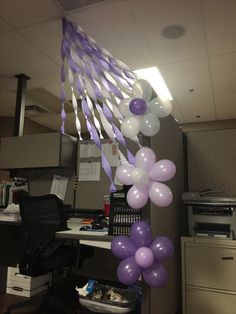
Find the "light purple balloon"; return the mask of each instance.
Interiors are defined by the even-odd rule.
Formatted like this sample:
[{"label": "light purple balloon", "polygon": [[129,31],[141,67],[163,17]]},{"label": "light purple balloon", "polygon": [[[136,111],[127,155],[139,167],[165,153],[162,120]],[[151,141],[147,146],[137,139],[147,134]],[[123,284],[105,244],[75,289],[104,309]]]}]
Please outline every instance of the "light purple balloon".
[{"label": "light purple balloon", "polygon": [[174,163],[171,160],[165,159],[161,160],[160,160],[154,164],[152,168],[149,173],[150,178],[154,181],[164,182],[169,180],[174,177],[174,176],[176,172],[176,167]]},{"label": "light purple balloon", "polygon": [[148,173],[156,162],[156,156],[153,150],[147,147],[142,147],[144,148],[139,149],[135,156],[136,163],[136,167],[139,167],[145,169]]},{"label": "light purple balloon", "polygon": [[138,265],[143,268],[147,268],[151,266],[153,264],[154,260],[154,255],[151,249],[146,247],[142,247],[138,249],[135,254],[135,260]]},{"label": "light purple balloon", "polygon": [[168,237],[164,236],[159,236],[152,242],[149,248],[151,249],[155,257],[158,261],[161,261],[169,258],[173,255],[174,251],[174,246],[172,242]]},{"label": "light purple balloon", "polygon": [[162,183],[157,182],[153,182],[150,188],[149,192],[149,196],[151,200],[156,206],[163,207],[170,205],[173,199],[173,194],[170,188],[166,185]]},{"label": "light purple balloon", "polygon": [[152,233],[150,225],[144,221],[138,221],[131,225],[131,227],[130,238],[137,248],[144,247],[149,247],[152,241]]},{"label": "light purple balloon", "polygon": [[143,99],[139,98],[136,98],[132,99],[129,105],[129,109],[133,114],[138,115],[142,115],[146,112],[147,108],[146,102]]},{"label": "light purple balloon", "polygon": [[117,270],[117,276],[120,282],[126,285],[131,285],[135,283],[138,280],[141,273],[141,269],[137,264],[135,261],[135,260],[134,256],[127,258],[120,263]]},{"label": "light purple balloon", "polygon": [[148,192],[145,186],[139,186],[133,185],[129,190],[126,197],[127,201],[127,202],[131,208],[138,209],[142,208],[148,201]]},{"label": "light purple balloon", "polygon": [[111,249],[114,255],[122,259],[124,259],[131,256],[134,256],[136,251],[136,248],[132,241],[131,241],[129,237],[120,235],[122,236],[118,236],[113,239],[111,245]]},{"label": "light purple balloon", "polygon": [[131,185],[133,184],[131,176],[132,172],[134,168],[133,166],[129,165],[119,165],[121,166],[117,167],[116,173],[116,177],[118,180],[120,182],[125,185]]},{"label": "light purple balloon", "polygon": [[144,279],[149,286],[153,288],[161,288],[165,286],[168,281],[168,274],[164,267],[161,263],[155,262],[154,262],[151,267],[143,270],[142,273]]}]

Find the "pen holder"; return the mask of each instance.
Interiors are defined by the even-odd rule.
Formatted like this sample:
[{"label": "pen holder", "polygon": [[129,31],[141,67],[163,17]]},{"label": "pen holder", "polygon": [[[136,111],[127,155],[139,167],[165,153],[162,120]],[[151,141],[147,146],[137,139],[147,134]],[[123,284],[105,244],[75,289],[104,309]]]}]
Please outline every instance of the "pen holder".
[{"label": "pen holder", "polygon": [[104,198],[104,205],[105,217],[109,217],[110,213],[110,195],[105,195]]}]

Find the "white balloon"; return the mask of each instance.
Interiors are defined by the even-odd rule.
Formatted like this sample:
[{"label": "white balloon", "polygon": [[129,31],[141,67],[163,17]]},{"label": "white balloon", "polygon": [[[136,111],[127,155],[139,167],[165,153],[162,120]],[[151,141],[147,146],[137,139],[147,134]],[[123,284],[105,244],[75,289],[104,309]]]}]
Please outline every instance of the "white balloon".
[{"label": "white balloon", "polygon": [[160,128],[160,122],[158,118],[153,114],[152,113],[148,113],[144,115],[143,115],[140,120],[140,129],[141,133],[147,136],[153,136],[157,134],[159,132]]},{"label": "white balloon", "polygon": [[132,138],[136,136],[139,132],[140,128],[140,125],[139,118],[135,117],[128,117],[123,120],[121,126],[121,131],[124,136],[128,138]]},{"label": "white balloon", "polygon": [[133,116],[134,115],[130,112],[129,108],[129,104],[132,99],[133,98],[125,98],[121,100],[119,104],[119,107],[118,108],[121,114],[125,117]]},{"label": "white balloon", "polygon": [[142,168],[137,168],[133,169],[133,170],[131,174],[131,176],[133,183],[133,184],[140,185],[146,185],[149,181],[149,176],[147,172]]},{"label": "white balloon", "polygon": [[152,87],[148,81],[141,79],[135,82],[132,87],[133,91],[133,94],[134,98],[141,98],[145,100],[147,102],[151,99],[152,93]]},{"label": "white balloon", "polygon": [[141,168],[145,169],[145,171],[149,172],[156,162],[156,156],[154,152],[151,148],[147,147],[142,147],[142,148],[138,150],[135,156],[136,166],[137,168]]},{"label": "white balloon", "polygon": [[149,102],[147,105],[149,112],[150,112],[156,115],[157,117],[162,118],[167,117],[172,112],[173,106],[170,100],[158,97]]}]

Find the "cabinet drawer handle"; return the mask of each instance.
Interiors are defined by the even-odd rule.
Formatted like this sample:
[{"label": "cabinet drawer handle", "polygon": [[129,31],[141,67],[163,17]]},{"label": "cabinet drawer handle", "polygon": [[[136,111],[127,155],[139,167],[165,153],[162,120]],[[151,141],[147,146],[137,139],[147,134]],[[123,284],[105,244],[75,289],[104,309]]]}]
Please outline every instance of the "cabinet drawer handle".
[{"label": "cabinet drawer handle", "polygon": [[234,260],[234,257],[228,256],[229,257],[225,256],[227,257],[222,257],[222,260]]}]

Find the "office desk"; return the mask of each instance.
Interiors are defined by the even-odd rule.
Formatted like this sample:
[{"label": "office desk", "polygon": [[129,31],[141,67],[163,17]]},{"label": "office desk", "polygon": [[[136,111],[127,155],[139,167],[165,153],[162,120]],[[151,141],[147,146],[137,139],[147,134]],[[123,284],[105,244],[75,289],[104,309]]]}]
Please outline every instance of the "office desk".
[{"label": "office desk", "polygon": [[73,218],[68,221],[68,226],[71,230],[56,232],[55,237],[58,238],[71,239],[75,240],[79,240],[81,244],[82,244],[95,247],[107,249],[111,249],[111,242],[113,238],[112,236],[109,236],[107,232],[95,231],[80,231],[80,227],[85,226],[81,223],[82,219],[75,218],[77,219],[74,219]]}]

